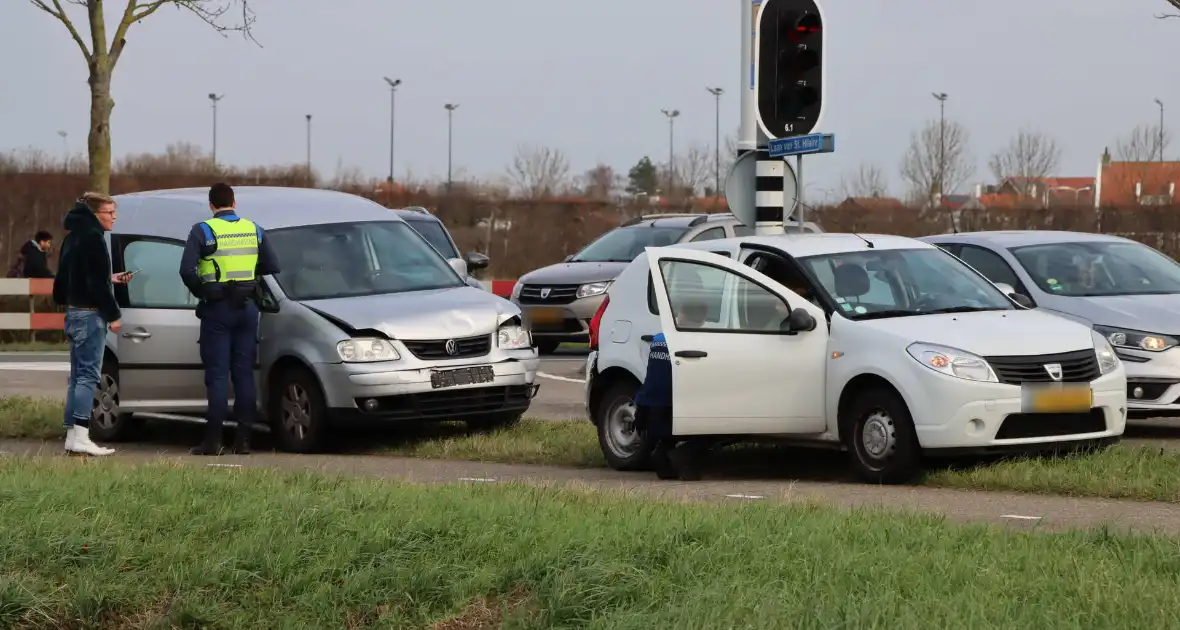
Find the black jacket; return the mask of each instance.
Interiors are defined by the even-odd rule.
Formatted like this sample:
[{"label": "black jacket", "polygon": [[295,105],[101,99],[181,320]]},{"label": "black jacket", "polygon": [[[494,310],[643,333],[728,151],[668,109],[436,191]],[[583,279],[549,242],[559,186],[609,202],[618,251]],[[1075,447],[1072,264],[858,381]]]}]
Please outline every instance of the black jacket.
[{"label": "black jacket", "polygon": [[33,242],[29,241],[21,248],[20,253],[24,260],[23,277],[28,278],[52,278],[54,275],[49,268],[47,255]]},{"label": "black jacket", "polygon": [[97,218],[85,204],[79,203],[65,215],[64,226],[67,233],[62,242],[58,273],[54,281],[53,298],[58,305],[97,309],[107,323],[117,321],[122,317],[114,295],[111,279],[112,272],[110,254],[104,238],[104,231]]}]

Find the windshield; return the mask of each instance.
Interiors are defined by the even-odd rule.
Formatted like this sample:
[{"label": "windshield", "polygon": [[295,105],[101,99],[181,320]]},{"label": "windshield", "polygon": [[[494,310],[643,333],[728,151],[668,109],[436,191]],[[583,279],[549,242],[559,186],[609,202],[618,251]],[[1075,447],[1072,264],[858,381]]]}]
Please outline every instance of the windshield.
[{"label": "windshield", "polygon": [[1132,242],[1091,242],[1087,243],[1063,243],[1018,247],[1010,250],[1041,290],[1049,294],[1076,297],[1085,296],[1112,296],[1180,293],[1180,266],[1175,261],[1147,246]]},{"label": "windshield", "polygon": [[446,258],[458,258],[460,257],[449,238],[445,229],[441,222],[434,220],[405,220],[411,227],[420,234],[436,249]]},{"label": "windshield", "polygon": [[274,276],[286,295],[295,301],[386,294],[465,286],[461,279],[440,255],[417,233],[404,223],[395,221],[325,224],[272,230],[267,232],[282,272]]},{"label": "windshield", "polygon": [[1015,310],[1013,304],[1000,290],[957,259],[938,248],[902,250],[866,250],[800,258],[805,266],[835,303],[839,312],[847,318],[856,320],[943,313],[1000,310]]},{"label": "windshield", "polygon": [[639,226],[617,228],[607,233],[585,247],[572,258],[570,262],[631,262],[645,251],[645,247],[658,247],[676,244],[689,229],[685,227],[651,227]]}]

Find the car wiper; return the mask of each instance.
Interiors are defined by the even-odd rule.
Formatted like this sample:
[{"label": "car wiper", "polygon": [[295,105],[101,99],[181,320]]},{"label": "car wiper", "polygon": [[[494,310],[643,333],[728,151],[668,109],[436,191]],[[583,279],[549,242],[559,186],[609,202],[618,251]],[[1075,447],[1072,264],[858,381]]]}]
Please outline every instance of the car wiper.
[{"label": "car wiper", "polygon": [[986,311],[1007,310],[1002,308],[990,307],[962,306],[958,306],[924,311],[921,314],[941,314],[956,313],[977,312]]},{"label": "car wiper", "polygon": [[885,318],[920,315],[925,313],[917,311],[897,309],[861,314],[855,317],[856,320],[865,320]]}]

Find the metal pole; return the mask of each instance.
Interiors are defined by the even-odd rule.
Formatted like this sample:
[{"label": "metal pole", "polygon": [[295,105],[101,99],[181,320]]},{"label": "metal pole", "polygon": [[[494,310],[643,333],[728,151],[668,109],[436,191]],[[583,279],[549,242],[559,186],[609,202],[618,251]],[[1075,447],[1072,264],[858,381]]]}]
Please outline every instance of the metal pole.
[{"label": "metal pole", "polygon": [[217,106],[219,101],[224,98],[224,94],[220,95],[213,93],[208,94],[212,107],[212,157],[213,165],[217,166]]},{"label": "metal pole", "polygon": [[306,118],[307,123],[306,142],[307,145],[306,150],[306,161],[307,177],[310,184],[311,178],[311,125],[312,115],[307,113]]},{"label": "metal pole", "polygon": [[715,98],[715,158],[714,197],[722,195],[720,187],[720,98],[724,91],[722,87],[706,88]]},{"label": "metal pole", "polygon": [[447,163],[447,191],[450,192],[453,185],[452,173],[453,143],[453,113],[460,105],[456,103],[446,103],[443,107],[447,110],[448,122],[448,140]]},{"label": "metal pole", "polygon": [[738,142],[738,156],[758,147],[759,131],[757,123],[757,107],[754,98],[753,50],[754,38],[754,23],[762,2],[754,0],[740,0],[741,6],[740,40],[741,44],[740,84],[740,122]]},{"label": "metal pole", "polygon": [[402,79],[392,79],[388,77],[384,77],[385,82],[390,86],[390,122],[389,155],[389,170],[387,180],[389,184],[389,194],[392,195],[392,184],[394,180],[394,157],[395,135],[395,111],[396,89],[402,84]]},{"label": "metal pole", "polygon": [[670,198],[674,193],[675,178],[674,165],[674,119],[680,115],[679,109],[667,110],[665,109],[660,111],[669,119],[669,156],[668,175],[666,195]]},{"label": "metal pole", "polygon": [[[798,213],[796,218],[797,222],[797,229],[800,234],[804,232],[803,226],[806,214],[806,208],[803,202],[804,196],[803,161],[803,154],[796,155],[796,178],[797,182],[795,194],[797,202]],[[784,220],[788,218],[786,207],[790,202],[784,194]],[[784,186],[786,186],[786,173],[784,168]]]},{"label": "metal pole", "polygon": [[945,181],[945,103],[948,97],[947,93],[933,93],[933,95],[940,103],[939,150],[937,182],[937,193],[940,199],[945,195],[944,185]]},{"label": "metal pole", "polygon": [[1160,117],[1158,137],[1159,147],[1159,161],[1163,163],[1164,159],[1163,153],[1164,151],[1164,104],[1158,97],[1155,101],[1159,107],[1160,113]]}]

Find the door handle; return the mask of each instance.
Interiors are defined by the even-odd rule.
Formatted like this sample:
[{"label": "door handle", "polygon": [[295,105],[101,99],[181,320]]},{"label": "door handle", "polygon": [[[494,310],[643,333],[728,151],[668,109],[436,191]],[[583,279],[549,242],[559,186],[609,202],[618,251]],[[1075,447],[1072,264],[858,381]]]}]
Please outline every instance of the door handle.
[{"label": "door handle", "polygon": [[644,334],[646,335],[641,335],[640,339],[644,342],[652,342],[654,338],[654,336],[649,334]]},{"label": "door handle", "polygon": [[687,358],[702,358],[707,357],[707,352],[696,350],[685,350],[681,351],[674,352],[674,356],[678,357]]},{"label": "door handle", "polygon": [[138,338],[145,339],[151,337],[151,333],[146,331],[137,331],[133,332],[125,332],[121,334],[125,338]]}]

